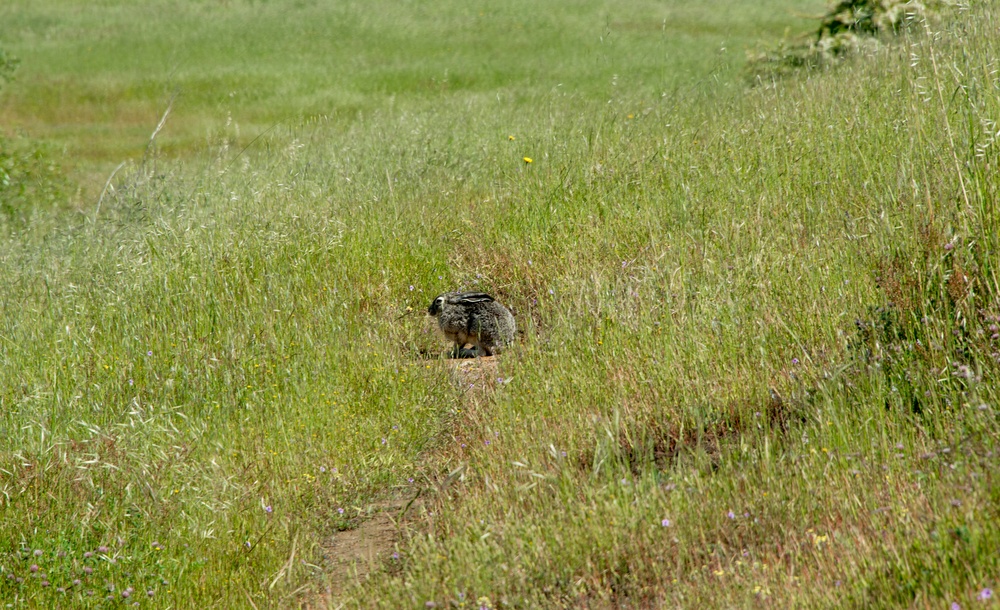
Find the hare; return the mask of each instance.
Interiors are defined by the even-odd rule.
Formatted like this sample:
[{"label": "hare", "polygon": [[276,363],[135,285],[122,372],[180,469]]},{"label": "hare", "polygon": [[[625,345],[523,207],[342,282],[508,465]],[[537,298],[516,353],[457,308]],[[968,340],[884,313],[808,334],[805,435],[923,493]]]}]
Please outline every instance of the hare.
[{"label": "hare", "polygon": [[464,345],[471,344],[477,348],[477,355],[491,356],[513,341],[516,331],[515,319],[509,310],[488,294],[480,292],[452,292],[439,295],[428,308],[428,314],[437,317],[440,328],[448,339],[455,342],[455,356],[461,356]]}]

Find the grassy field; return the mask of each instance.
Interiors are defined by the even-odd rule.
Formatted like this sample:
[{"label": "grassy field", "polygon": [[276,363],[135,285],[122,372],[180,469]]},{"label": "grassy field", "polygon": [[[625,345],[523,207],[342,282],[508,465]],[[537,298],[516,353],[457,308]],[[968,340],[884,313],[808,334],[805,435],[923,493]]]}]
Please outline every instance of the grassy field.
[{"label": "grassy field", "polygon": [[169,106],[172,115],[156,142],[162,155],[181,157],[225,140],[240,148],[277,125],[294,126],[310,121],[360,122],[380,112],[431,102],[504,98],[529,116],[537,111],[536,103],[555,92],[606,101],[616,90],[646,100],[711,77],[730,80],[743,62],[743,50],[781,35],[787,27],[802,30],[807,22],[793,11],[823,7],[819,0],[769,0],[760,4],[714,0],[703,3],[589,0],[569,6],[540,7],[529,1],[427,4],[422,2],[328,3],[312,1],[282,2],[252,1],[77,3],[13,0],[0,7],[0,42],[23,62],[18,79],[10,88],[0,109],[0,124],[66,148],[67,167],[85,188],[82,204],[90,203],[120,160],[140,158],[160,117]]},{"label": "grassy field", "polygon": [[[0,47],[22,60],[16,79],[0,91],[0,116],[8,137],[40,140],[64,169],[69,205],[3,210],[0,228],[0,598],[6,607],[420,608],[807,607],[989,607],[1000,578],[1000,451],[997,424],[1000,330],[997,30],[1000,17],[995,1],[967,7],[840,66],[749,88],[743,50],[809,26],[798,14],[823,10],[813,2],[585,2],[572,5],[457,3],[174,2],[73,4],[14,0],[0,8]],[[515,348],[490,362],[451,362],[424,309],[438,292],[459,288],[488,290],[512,308],[523,332]],[[164,127],[149,148],[150,135],[176,93]],[[125,160],[104,198],[104,181]]]}]

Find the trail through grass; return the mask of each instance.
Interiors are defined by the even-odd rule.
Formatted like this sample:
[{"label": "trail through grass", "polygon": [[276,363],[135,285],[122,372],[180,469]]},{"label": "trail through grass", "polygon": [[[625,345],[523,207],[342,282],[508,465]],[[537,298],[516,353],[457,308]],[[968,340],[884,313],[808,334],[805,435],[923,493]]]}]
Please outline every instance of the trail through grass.
[{"label": "trail through grass", "polygon": [[[99,207],[3,216],[0,359],[0,598],[13,607],[122,604],[227,607],[773,607],[970,606],[998,584],[996,370],[1000,357],[996,151],[996,6],[985,3],[835,68],[748,89],[728,54],[674,66],[664,53],[676,39],[634,25],[639,15],[701,24],[705,49],[758,14],[633,5],[586,5],[576,12],[519,5],[487,22],[495,27],[561,26],[515,35],[501,77],[471,59],[446,87],[403,86],[443,72],[450,43],[472,58],[507,37],[476,39],[473,8],[455,8],[445,21],[419,3],[404,5],[407,20],[344,6],[344,26],[389,33],[416,46],[382,40],[409,68],[383,89],[375,75],[392,73],[391,62],[345,70],[344,99],[316,98],[317,108],[340,108],[352,94],[373,102],[342,115],[309,109],[300,75],[289,74],[287,106],[307,109],[254,140],[216,124],[204,148],[169,162],[163,148],[124,167]],[[435,294],[451,289],[486,289],[512,308],[524,335],[508,354],[455,369],[424,310]],[[337,533],[396,518],[392,547],[355,572],[331,555]],[[176,19],[211,29],[198,15],[257,10],[280,21],[319,5],[183,4]],[[55,27],[24,5],[2,9],[35,28]],[[263,86],[260,106],[247,106],[248,122],[263,128],[270,94]],[[554,84],[539,75],[549,60],[566,73]],[[596,22],[624,47],[606,53]],[[706,67],[716,76],[683,80]]]}]

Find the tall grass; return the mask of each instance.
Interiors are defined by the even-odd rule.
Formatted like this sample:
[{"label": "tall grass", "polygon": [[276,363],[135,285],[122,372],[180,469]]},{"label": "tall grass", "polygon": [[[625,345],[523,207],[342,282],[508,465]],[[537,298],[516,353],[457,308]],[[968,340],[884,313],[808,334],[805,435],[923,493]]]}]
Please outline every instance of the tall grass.
[{"label": "tall grass", "polygon": [[[97,606],[107,602],[161,606],[497,607],[964,606],[997,584],[996,387],[1000,313],[996,275],[996,7],[988,3],[837,69],[744,91],[734,77],[653,93],[624,77],[597,87],[495,88],[409,96],[346,121],[319,117],[276,127],[247,148],[221,131],[202,155],[182,163],[136,162],[121,172],[99,207],[76,213],[38,211],[28,222],[4,221],[0,284],[0,597],[13,607]],[[512,307],[524,332],[519,345],[477,376],[457,374],[422,310],[436,293],[457,287],[487,289]],[[388,552],[360,579],[330,554],[330,538],[419,493]]]}]

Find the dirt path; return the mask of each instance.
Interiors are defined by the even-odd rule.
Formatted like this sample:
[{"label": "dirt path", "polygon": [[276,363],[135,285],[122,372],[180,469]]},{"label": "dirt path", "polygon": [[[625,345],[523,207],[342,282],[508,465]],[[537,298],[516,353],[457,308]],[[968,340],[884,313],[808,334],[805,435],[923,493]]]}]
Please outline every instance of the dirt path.
[{"label": "dirt path", "polygon": [[[335,532],[320,543],[324,560],[324,568],[329,577],[324,590],[313,594],[300,602],[301,608],[323,610],[339,607],[334,601],[352,581],[362,581],[389,560],[402,538],[402,529],[407,523],[419,518],[423,511],[425,498],[436,495],[437,490],[427,490],[419,493],[417,488],[410,490],[401,490],[389,501],[368,507],[367,515],[356,528]],[[477,404],[482,402],[484,391],[494,388],[498,372],[498,364],[496,356],[448,360],[451,381],[460,387],[471,389],[469,401]]]}]

